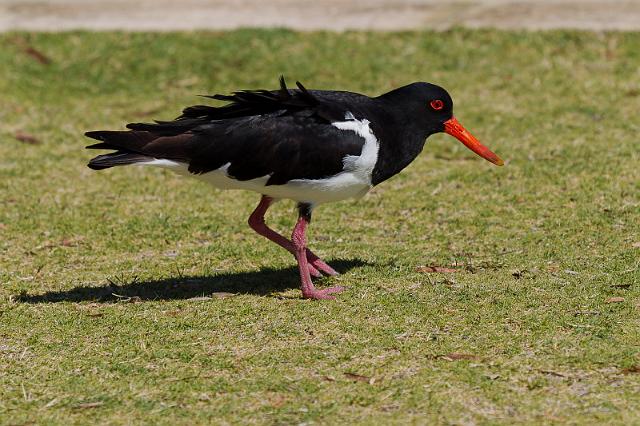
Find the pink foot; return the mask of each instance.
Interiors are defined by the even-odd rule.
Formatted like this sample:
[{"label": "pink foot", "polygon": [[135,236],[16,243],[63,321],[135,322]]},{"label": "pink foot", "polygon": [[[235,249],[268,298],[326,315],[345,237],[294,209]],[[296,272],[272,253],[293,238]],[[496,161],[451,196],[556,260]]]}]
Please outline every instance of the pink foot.
[{"label": "pink foot", "polygon": [[330,294],[342,292],[345,288],[341,286],[336,287],[332,287],[324,289],[314,289],[307,291],[303,291],[303,298],[319,300],[333,300],[336,298]]}]

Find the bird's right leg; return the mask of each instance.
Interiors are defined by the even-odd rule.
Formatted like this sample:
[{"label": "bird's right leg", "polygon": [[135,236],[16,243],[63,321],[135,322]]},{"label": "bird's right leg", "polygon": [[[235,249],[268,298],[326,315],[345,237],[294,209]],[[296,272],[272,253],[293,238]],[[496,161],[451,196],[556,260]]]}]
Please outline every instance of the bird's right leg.
[{"label": "bird's right leg", "polygon": [[302,204],[299,205],[300,215],[292,233],[292,242],[294,249],[294,254],[298,262],[301,281],[301,288],[303,297],[311,299],[335,299],[334,293],[338,293],[344,290],[344,287],[340,286],[322,289],[316,289],[310,277],[310,271],[306,246],[306,228],[310,221],[311,217],[311,206]]},{"label": "bird's right leg", "polygon": [[[273,198],[263,195],[259,204],[250,216],[248,221],[249,225],[254,231],[279,245],[295,256],[295,250],[292,242],[267,226],[264,217],[266,212],[273,202]],[[311,275],[315,277],[322,277],[321,271],[328,275],[338,275],[337,271],[323,261],[311,251],[306,249],[307,264]]]}]

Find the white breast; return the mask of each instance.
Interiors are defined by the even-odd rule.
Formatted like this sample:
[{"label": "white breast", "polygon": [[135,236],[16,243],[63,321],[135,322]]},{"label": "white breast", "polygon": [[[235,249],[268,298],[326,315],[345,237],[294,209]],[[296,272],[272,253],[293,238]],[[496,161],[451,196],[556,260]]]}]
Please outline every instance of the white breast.
[{"label": "white breast", "polygon": [[158,159],[139,164],[156,166],[168,168],[178,173],[198,178],[220,189],[240,189],[249,190],[275,198],[291,199],[295,201],[316,204],[362,197],[371,189],[371,176],[378,157],[379,143],[369,126],[369,121],[365,119],[357,120],[350,112],[345,115],[345,121],[331,123],[334,127],[346,131],[353,131],[365,140],[360,156],[346,156],[343,160],[343,171],[331,177],[320,179],[294,179],[282,185],[266,185],[269,175],[246,181],[238,181],[227,174],[229,163],[213,171],[198,175],[189,173],[187,164],[164,159]]}]

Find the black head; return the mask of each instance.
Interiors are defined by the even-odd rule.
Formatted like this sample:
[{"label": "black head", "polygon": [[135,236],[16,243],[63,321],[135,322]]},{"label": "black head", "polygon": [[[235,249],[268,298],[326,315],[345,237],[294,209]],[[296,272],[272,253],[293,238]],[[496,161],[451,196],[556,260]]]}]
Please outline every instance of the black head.
[{"label": "black head", "polygon": [[383,95],[378,98],[389,104],[391,108],[395,111],[395,115],[400,116],[403,124],[419,132],[424,139],[433,134],[441,132],[445,132],[453,136],[477,154],[496,165],[503,165],[503,161],[495,154],[483,145],[457,121],[453,114],[453,102],[448,92],[442,87],[427,82],[416,82],[394,90]]},{"label": "black head", "polygon": [[440,86],[424,82],[417,82],[396,89],[381,96],[380,98],[392,103],[395,109],[400,110],[403,115],[412,123],[418,126],[424,133],[425,138],[432,134],[444,131],[444,123],[448,120],[453,117],[453,102],[448,92]]}]

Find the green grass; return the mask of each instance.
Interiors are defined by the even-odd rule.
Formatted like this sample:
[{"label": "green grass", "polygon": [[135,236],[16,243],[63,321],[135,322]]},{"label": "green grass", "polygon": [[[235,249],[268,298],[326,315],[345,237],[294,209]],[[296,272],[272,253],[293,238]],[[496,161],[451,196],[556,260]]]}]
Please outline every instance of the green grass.
[{"label": "green grass", "polygon": [[[133,424],[384,424],[640,423],[640,374],[632,372],[640,363],[640,137],[640,33],[518,32],[456,30],[447,32],[300,34],[283,30],[177,34],[4,34],[0,40],[0,424]],[[375,94],[421,79],[441,84],[453,95],[459,120],[508,162],[500,169],[478,158],[446,134],[430,138],[423,154],[400,175],[374,189],[365,199],[318,207],[310,232],[310,245],[345,274],[316,282],[320,286],[340,284],[350,287],[333,302],[301,300],[293,257],[250,231],[245,221],[258,200],[257,194],[220,191],[160,170],[122,167],[97,174],[84,166],[93,153],[84,150],[86,129],[120,129],[126,122],[174,118],[183,106],[203,102],[193,95],[275,86],[281,73],[312,88],[335,88]],[[294,205],[282,202],[270,212],[269,223],[287,234],[295,219]],[[458,274],[428,274],[415,272],[418,265],[458,266]],[[28,44],[52,59],[46,66],[24,51]],[[33,135],[40,143],[30,145],[14,139],[17,132]]]}]

